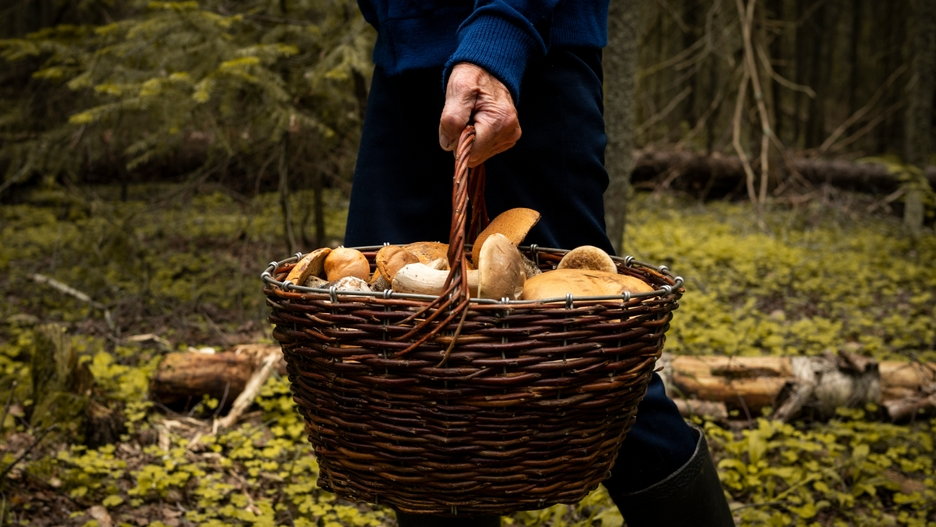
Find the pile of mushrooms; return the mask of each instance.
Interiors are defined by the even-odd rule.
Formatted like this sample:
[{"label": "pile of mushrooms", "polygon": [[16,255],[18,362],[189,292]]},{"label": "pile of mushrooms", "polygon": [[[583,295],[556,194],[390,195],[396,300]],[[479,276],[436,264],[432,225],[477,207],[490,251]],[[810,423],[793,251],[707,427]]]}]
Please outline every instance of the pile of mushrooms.
[{"label": "pile of mushrooms", "polygon": [[[515,207],[500,214],[478,235],[473,245],[466,277],[471,298],[536,300],[572,296],[616,296],[625,292],[636,293],[653,291],[653,287],[636,277],[619,274],[612,258],[600,248],[584,245],[568,251],[553,270],[542,271],[519,251],[518,246],[541,217],[536,210]],[[318,249],[302,257],[288,274],[286,280],[297,285],[321,288],[333,287],[342,291],[382,291],[390,289],[396,292],[439,295],[448,276],[447,244],[439,242],[416,242],[408,244],[383,246],[377,253],[373,272],[366,256],[357,249],[343,247]]]}]

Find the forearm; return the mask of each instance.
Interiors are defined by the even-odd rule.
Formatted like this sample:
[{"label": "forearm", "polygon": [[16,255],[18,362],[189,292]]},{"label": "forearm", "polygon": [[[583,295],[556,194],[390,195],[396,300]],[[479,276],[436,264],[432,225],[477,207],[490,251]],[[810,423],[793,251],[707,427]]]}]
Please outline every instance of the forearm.
[{"label": "forearm", "polygon": [[458,32],[458,45],[446,64],[445,81],[455,65],[466,62],[478,65],[494,76],[507,87],[514,101],[519,100],[521,80],[528,63],[532,58],[542,56],[547,52],[552,19],[558,0],[487,0],[479,3],[475,10],[461,25]]}]

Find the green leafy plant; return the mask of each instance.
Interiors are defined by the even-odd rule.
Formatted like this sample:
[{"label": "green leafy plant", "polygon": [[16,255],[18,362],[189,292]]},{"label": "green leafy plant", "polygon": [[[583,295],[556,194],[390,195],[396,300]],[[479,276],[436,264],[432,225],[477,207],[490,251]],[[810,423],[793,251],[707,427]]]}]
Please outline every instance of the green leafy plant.
[{"label": "green leafy plant", "polygon": [[[182,1],[178,2],[135,1],[101,6],[101,23],[60,24],[17,38],[0,40],[0,57],[8,63],[32,66],[30,90],[19,93],[24,108],[54,102],[57,112],[45,114],[45,122],[31,122],[29,114],[11,114],[3,126],[34,129],[34,134],[8,133],[0,158],[8,160],[6,180],[22,180],[34,174],[78,176],[89,165],[120,163],[123,171],[133,171],[155,162],[172,164],[181,154],[194,160],[201,174],[222,169],[232,161],[245,169],[262,172],[282,155],[287,135],[295,138],[289,163],[299,171],[308,155],[325,157],[350,138],[358,115],[355,82],[362,84],[370,68],[366,49],[372,36],[352,5],[311,0],[278,4],[259,1],[235,3]],[[30,99],[38,91],[45,101]]]}]

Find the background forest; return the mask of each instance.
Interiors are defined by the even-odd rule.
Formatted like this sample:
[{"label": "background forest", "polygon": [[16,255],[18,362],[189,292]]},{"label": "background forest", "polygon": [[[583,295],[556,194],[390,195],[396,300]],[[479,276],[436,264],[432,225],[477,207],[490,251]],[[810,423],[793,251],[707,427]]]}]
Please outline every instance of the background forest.
[{"label": "background forest", "polygon": [[[314,487],[315,465],[283,376],[274,373],[240,421],[219,429],[217,419],[230,410],[230,398],[205,395],[180,409],[150,397],[151,382],[166,356],[195,349],[230,350],[242,344],[271,343],[258,275],[270,260],[340,242],[370,70],[373,33],[350,0],[206,1],[10,0],[0,6],[0,408],[0,525],[394,525],[387,510],[342,501]],[[884,404],[864,401],[784,421],[765,408],[729,407],[729,415],[690,417],[706,428],[738,525],[936,525],[935,381],[936,341],[934,212],[936,208],[936,2],[844,0],[612,1],[605,83],[609,138],[608,226],[621,251],[686,275],[688,288],[666,347],[674,356],[821,356],[846,351],[871,359],[919,365],[931,375],[916,395],[920,411],[895,420]],[[600,488],[582,503],[505,517],[505,525],[620,526],[621,519]]]}]

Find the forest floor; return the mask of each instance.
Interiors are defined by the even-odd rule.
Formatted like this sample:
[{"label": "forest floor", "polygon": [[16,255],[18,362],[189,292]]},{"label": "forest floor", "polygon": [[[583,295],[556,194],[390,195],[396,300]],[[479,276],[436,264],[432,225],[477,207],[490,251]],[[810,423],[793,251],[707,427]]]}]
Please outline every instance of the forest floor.
[{"label": "forest floor", "polygon": [[[41,189],[0,208],[0,463],[0,525],[66,526],[394,526],[393,515],[386,508],[346,502],[314,485],[318,468],[284,377],[274,374],[236,426],[217,430],[212,424],[227,409],[224,402],[207,396],[182,410],[156,405],[148,395],[152,375],[167,352],[207,348],[223,351],[244,343],[272,343],[259,277],[267,262],[288,257],[276,195],[248,199],[215,188],[131,187],[125,200],[113,188]],[[931,226],[916,236],[906,230],[887,201],[821,188],[791,200],[777,201],[759,209],[746,202],[702,202],[666,193],[643,193],[631,201],[625,251],[642,261],[667,266],[686,278],[687,289],[668,335],[667,352],[677,355],[816,356],[845,349],[877,360],[936,361],[936,238]],[[738,525],[936,526],[936,417],[921,414],[901,423],[887,422],[878,404],[864,404],[818,418],[783,422],[764,415],[733,415],[729,421],[692,417],[706,432]],[[579,503],[505,516],[503,525],[620,527],[622,520],[601,487]],[[335,197],[326,228],[336,241],[343,225],[344,203]],[[295,211],[312,200],[299,191],[293,197]]]}]

